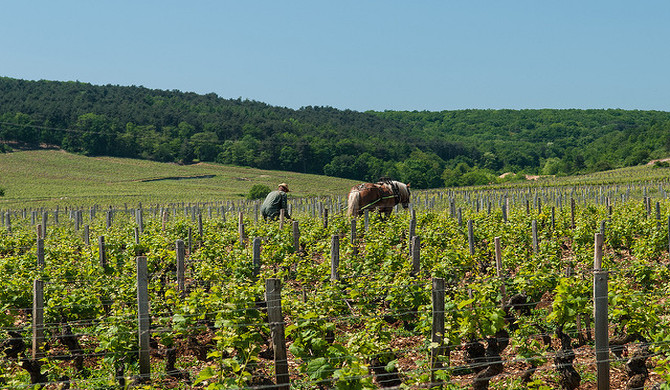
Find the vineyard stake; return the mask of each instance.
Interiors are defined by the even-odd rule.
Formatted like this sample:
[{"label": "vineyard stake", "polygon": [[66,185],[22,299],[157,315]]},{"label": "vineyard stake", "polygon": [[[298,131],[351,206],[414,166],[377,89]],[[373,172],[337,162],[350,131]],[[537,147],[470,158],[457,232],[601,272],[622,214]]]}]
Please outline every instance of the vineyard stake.
[{"label": "vineyard stake", "polygon": [[190,255],[192,252],[192,228],[190,227],[188,227],[187,234],[188,252]]},{"label": "vineyard stake", "polygon": [[413,214],[409,224],[409,232],[408,236],[409,240],[409,253],[411,257],[413,255],[413,251],[412,246],[413,245],[412,241],[416,231],[416,219],[415,214]]},{"label": "vineyard stake", "polygon": [[364,230],[367,234],[369,227],[369,211],[367,208],[364,212]]},{"label": "vineyard stake", "polygon": [[284,327],[284,320],[281,305],[281,280],[274,278],[266,279],[266,299],[268,314],[268,320],[271,332],[274,354],[276,389],[289,390],[290,386],[290,380],[288,366]]},{"label": "vineyard stake", "polygon": [[555,208],[556,207],[552,206],[551,211],[551,221],[552,233],[555,229]]},{"label": "vineyard stake", "polygon": [[244,226],[243,213],[239,211],[238,219],[238,223],[239,241],[242,247],[246,246],[245,245],[245,230]]},{"label": "vineyard stake", "polygon": [[177,279],[178,291],[180,291],[183,297],[184,293],[185,282],[184,284],[185,276],[184,278],[185,270],[185,245],[183,240],[179,239],[176,242],[176,251],[177,273]]},{"label": "vineyard stake", "polygon": [[140,378],[144,380],[150,379],[150,328],[149,305],[147,257],[140,256],[136,258],[137,266],[137,294],[138,316],[139,355],[139,364]]},{"label": "vineyard stake", "polygon": [[504,282],[503,278],[502,265],[502,254],[501,250],[500,237],[494,237],[495,252],[496,264],[496,269],[497,275],[501,282],[500,288],[501,298],[501,305],[505,306],[504,305],[506,298],[506,294]]},{"label": "vineyard stake", "polygon": [[473,224],[473,220],[469,219],[467,223],[468,235],[468,243],[470,255],[474,255],[475,253],[474,237]]},{"label": "vineyard stake", "polygon": [[198,215],[198,227],[199,241],[202,242],[203,240],[203,220],[202,215],[200,212]]},{"label": "vineyard stake", "polygon": [[48,213],[43,211],[41,229],[41,233],[43,238],[46,238],[47,232],[47,225]]},{"label": "vineyard stake", "polygon": [[445,283],[443,278],[432,278],[432,319],[431,342],[431,387],[436,386],[440,383],[436,380],[436,371],[442,368],[442,364],[439,357],[445,353],[444,349],[445,315]]},{"label": "vineyard stake", "polygon": [[45,256],[44,239],[42,238],[38,238],[36,243],[37,247],[37,266],[42,270],[45,266]]},{"label": "vineyard stake", "polygon": [[142,234],[143,232],[144,223],[143,222],[143,210],[140,208],[139,207],[136,211],[136,222],[138,226],[139,233]]},{"label": "vineyard stake", "polygon": [[113,221],[112,214],[112,210],[110,205],[110,209],[106,212],[106,228],[109,229],[111,228]]},{"label": "vineyard stake", "polygon": [[340,259],[339,256],[339,235],[333,235],[331,241],[331,278],[330,276],[331,281],[335,281],[339,280],[339,271],[338,271]]},{"label": "vineyard stake", "polygon": [[260,251],[261,253],[261,240],[259,237],[255,237],[252,243],[253,247],[252,265],[253,263],[253,277],[255,281],[257,279],[260,272],[261,266]]},{"label": "vineyard stake", "polygon": [[[351,225],[350,231],[351,239],[350,239],[353,251],[353,255],[356,256],[358,251],[357,238],[356,218],[352,218],[350,223]],[[670,223],[670,218],[669,220],[669,225]]]},{"label": "vineyard stake", "polygon": [[532,220],[532,241],[534,255],[538,253],[538,239],[537,224],[537,220],[533,219],[535,220]]},{"label": "vineyard stake", "polygon": [[594,309],[595,347],[597,374],[597,386],[598,390],[605,390],[609,389],[609,351],[608,328],[608,271],[602,270],[603,246],[603,236],[599,233],[595,233],[594,258],[594,289],[593,293]]},{"label": "vineyard stake", "polygon": [[294,251],[296,254],[299,253],[300,249],[300,242],[299,244],[300,235],[299,222],[294,220],[292,223],[292,227],[293,241]]},{"label": "vineyard stake", "polygon": [[44,281],[35,278],[33,288],[33,312],[32,310],[33,319],[32,332],[33,330],[32,345],[32,360],[39,360],[43,355],[41,351],[41,347],[44,341]]},{"label": "vineyard stake", "polygon": [[420,236],[413,236],[412,239],[412,273],[411,271],[412,276],[418,275],[420,271]]},{"label": "vineyard stake", "polygon": [[107,262],[106,264],[105,247],[105,241],[104,236],[99,236],[98,244],[99,248],[99,258],[100,266],[103,270],[106,268]]}]

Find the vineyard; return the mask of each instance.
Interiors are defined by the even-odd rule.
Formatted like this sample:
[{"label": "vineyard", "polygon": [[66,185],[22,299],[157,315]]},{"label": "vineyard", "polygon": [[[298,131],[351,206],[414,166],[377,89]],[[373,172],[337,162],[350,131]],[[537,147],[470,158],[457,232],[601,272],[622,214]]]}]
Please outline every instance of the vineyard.
[{"label": "vineyard", "polygon": [[140,385],[148,388],[369,389],[375,388],[510,389],[597,389],[606,382],[612,389],[670,388],[670,325],[669,288],[670,204],[665,181],[636,184],[516,188],[412,193],[412,206],[383,219],[372,213],[352,221],[344,215],[344,200],[336,197],[291,199],[291,220],[267,223],[258,218],[259,203],[250,201],[181,204],[1,210],[0,245],[0,386],[4,388],[120,388]]}]

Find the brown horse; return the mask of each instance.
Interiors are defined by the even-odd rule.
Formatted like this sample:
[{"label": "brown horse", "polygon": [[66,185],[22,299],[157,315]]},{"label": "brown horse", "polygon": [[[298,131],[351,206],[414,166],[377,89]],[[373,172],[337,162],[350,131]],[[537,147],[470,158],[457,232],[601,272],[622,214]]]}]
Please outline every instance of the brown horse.
[{"label": "brown horse", "polygon": [[394,206],[400,203],[405,208],[407,208],[410,200],[410,185],[396,181],[388,180],[384,180],[377,183],[364,183],[352,188],[348,197],[348,210],[347,214],[351,217],[360,216],[366,210],[376,209],[387,217],[391,214]]}]

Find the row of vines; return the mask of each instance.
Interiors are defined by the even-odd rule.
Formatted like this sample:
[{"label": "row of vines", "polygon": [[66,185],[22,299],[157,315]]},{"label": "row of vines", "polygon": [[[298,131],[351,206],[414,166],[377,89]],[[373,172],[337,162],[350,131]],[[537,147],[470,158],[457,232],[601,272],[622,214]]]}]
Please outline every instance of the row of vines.
[{"label": "row of vines", "polygon": [[[0,387],[14,389],[41,387],[110,389],[133,385],[157,388],[276,388],[274,354],[265,298],[265,281],[273,277],[282,281],[281,298],[291,389],[348,389],[441,387],[445,389],[555,389],[596,388],[596,365],[593,340],[593,281],[594,233],[604,232],[603,268],[609,271],[609,329],[612,388],[670,387],[670,310],[667,299],[670,289],[668,214],[670,207],[661,189],[633,195],[640,189],[595,187],[557,192],[415,193],[411,210],[399,210],[386,220],[374,214],[354,226],[334,200],[292,201],[297,224],[257,221],[254,204],[190,208],[179,206],[143,210],[145,218],[138,223],[137,210],[117,209],[112,223],[101,212],[77,214],[74,209],[61,209],[57,224],[52,213],[44,241],[44,265],[38,265],[36,225],[41,221],[33,210],[4,210],[0,236]],[[149,380],[139,377],[136,257],[147,257],[149,274],[151,373]],[[35,355],[32,343],[34,280],[44,281],[44,341]],[[434,318],[433,283],[436,277],[444,281],[444,333],[437,342],[430,337]],[[178,286],[175,241],[188,240],[184,287]],[[410,231],[420,238],[419,269],[413,268]],[[338,242],[338,279],[331,278],[332,242]],[[260,269],[254,267],[251,240],[261,238]],[[496,269],[496,241],[500,242],[501,271]],[[104,249],[106,262],[101,266],[100,251]],[[245,224],[241,238],[238,215]],[[104,247],[94,243],[104,235]]]}]

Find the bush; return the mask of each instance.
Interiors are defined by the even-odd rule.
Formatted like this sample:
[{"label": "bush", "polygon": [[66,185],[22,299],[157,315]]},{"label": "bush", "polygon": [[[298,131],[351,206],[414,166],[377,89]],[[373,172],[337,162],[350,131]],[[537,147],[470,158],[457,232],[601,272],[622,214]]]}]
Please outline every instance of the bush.
[{"label": "bush", "polygon": [[2,188],[0,188],[0,196],[4,196],[5,194],[5,190]]},{"label": "bush", "polygon": [[271,190],[267,185],[260,184],[257,184],[253,185],[249,192],[248,197],[251,200],[260,199],[264,199]]}]

